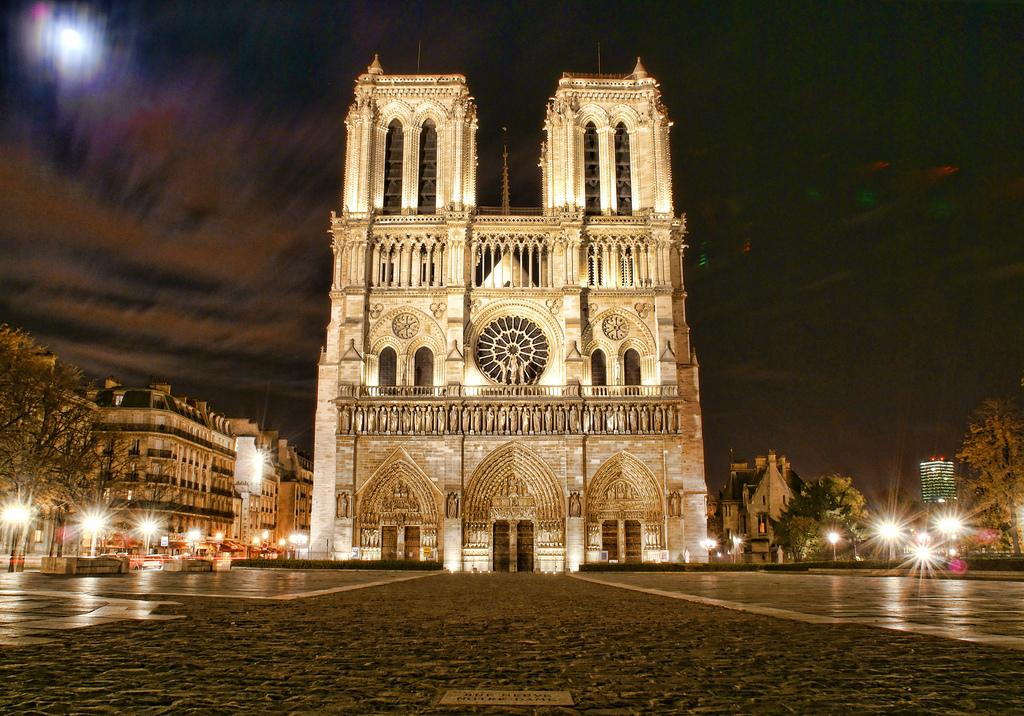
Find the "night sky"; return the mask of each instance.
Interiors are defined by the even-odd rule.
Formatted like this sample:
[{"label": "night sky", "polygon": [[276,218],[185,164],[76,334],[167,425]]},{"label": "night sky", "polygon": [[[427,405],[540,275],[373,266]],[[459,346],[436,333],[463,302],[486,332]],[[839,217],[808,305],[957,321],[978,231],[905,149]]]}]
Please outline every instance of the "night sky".
[{"label": "night sky", "polygon": [[[416,73],[418,44],[422,73],[462,73],[478,102],[480,204],[500,205],[502,125],[508,128],[512,205],[540,205],[539,153],[546,105],[563,71],[598,72],[613,73],[631,73],[638,55],[660,84],[671,119],[676,214],[686,214],[688,316],[699,361],[708,485],[716,491],[727,477],[730,452],[746,460],[775,448],[806,478],[840,471],[870,493],[898,483],[917,491],[916,462],[956,452],[968,413],[988,396],[1019,394],[1024,363],[1024,9],[1012,4],[777,2],[466,4],[204,2],[17,4],[4,15],[0,83],[0,321],[20,327],[97,381],[112,373],[128,385],[159,379],[229,415],[257,419],[311,450],[316,364],[329,313],[329,212],[340,207],[345,118],[355,79],[378,53],[387,73]],[[61,58],[32,40],[32,27],[60,28],[72,19],[91,28],[78,58]]]}]

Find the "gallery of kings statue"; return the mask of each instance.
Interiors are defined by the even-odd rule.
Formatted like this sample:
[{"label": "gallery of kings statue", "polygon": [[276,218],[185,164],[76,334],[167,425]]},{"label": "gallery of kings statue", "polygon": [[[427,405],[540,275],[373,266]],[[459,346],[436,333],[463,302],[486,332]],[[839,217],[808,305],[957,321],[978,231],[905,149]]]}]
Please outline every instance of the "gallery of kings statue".
[{"label": "gallery of kings statue", "polygon": [[576,571],[583,562],[706,561],[706,495],[697,366],[688,335],[683,281],[684,219],[673,214],[668,116],[657,83],[639,63],[630,75],[564,74],[548,106],[541,154],[542,208],[510,208],[506,181],[502,208],[477,206],[476,106],[462,75],[388,75],[376,60],[359,78],[348,117],[342,213],[332,213],[333,276],[327,342],[319,360],[310,554],[339,559],[405,559],[438,561],[451,571]]}]

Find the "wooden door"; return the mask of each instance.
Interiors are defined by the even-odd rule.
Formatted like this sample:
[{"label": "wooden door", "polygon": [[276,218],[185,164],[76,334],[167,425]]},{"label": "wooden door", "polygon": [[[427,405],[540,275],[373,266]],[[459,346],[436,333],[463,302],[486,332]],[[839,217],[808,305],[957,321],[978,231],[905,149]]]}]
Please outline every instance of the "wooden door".
[{"label": "wooden door", "polygon": [[384,560],[397,560],[399,557],[397,549],[397,526],[382,526],[381,531],[381,546],[382,552],[380,557]]},{"label": "wooden door", "polygon": [[517,549],[516,560],[518,572],[532,572],[534,569],[534,527],[532,521],[520,521],[517,525]]},{"label": "wooden door", "polygon": [[510,557],[509,553],[510,541],[510,528],[508,522],[503,520],[494,522],[493,529],[493,571],[498,572],[508,572],[510,569]]},{"label": "wooden door", "polygon": [[405,559],[415,561],[420,561],[421,557],[420,542],[420,526],[405,526],[404,543]]},{"label": "wooden door", "polygon": [[637,563],[642,562],[642,535],[640,522],[636,520],[625,520],[625,562],[630,563]]},{"label": "wooden door", "polygon": [[607,520],[602,523],[602,550],[608,552],[608,560],[618,560],[619,556],[618,543],[618,522],[615,520]]}]

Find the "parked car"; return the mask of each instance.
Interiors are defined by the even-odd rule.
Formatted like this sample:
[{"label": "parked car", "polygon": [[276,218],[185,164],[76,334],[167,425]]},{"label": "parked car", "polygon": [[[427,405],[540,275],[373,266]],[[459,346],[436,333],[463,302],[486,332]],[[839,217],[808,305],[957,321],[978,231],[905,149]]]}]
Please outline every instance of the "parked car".
[{"label": "parked car", "polygon": [[166,560],[173,559],[172,555],[160,554],[155,554],[153,555],[149,555],[144,558],[142,565],[142,569],[163,569],[163,565]]}]

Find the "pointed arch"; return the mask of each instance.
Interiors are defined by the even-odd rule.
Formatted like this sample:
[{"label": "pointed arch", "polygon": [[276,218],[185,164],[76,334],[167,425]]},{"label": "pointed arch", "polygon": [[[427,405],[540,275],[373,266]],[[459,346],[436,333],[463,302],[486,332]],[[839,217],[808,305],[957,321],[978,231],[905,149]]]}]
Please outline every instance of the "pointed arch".
[{"label": "pointed arch", "polygon": [[590,482],[587,489],[587,521],[593,524],[605,519],[632,519],[643,520],[650,524],[660,524],[664,517],[664,492],[653,473],[640,459],[626,451],[622,451],[608,459],[599,469]]},{"label": "pointed arch", "polygon": [[418,213],[423,214],[431,214],[436,212],[437,204],[438,133],[434,120],[428,118],[423,123],[420,132],[418,178]]},{"label": "pointed arch", "polygon": [[383,202],[383,213],[388,214],[401,214],[403,197],[402,190],[404,151],[404,132],[402,122],[396,118],[388,124],[385,140],[383,185],[384,189]]},{"label": "pointed arch", "polygon": [[380,529],[384,526],[419,526],[424,546],[435,546],[437,538],[442,493],[403,448],[398,448],[387,457],[356,494],[361,547],[372,550],[380,548]]},{"label": "pointed arch", "polygon": [[464,515],[467,522],[488,523],[500,510],[521,508],[524,513],[530,512],[533,519],[540,523],[564,521],[565,515],[564,495],[550,467],[534,452],[516,442],[509,442],[493,451],[477,466],[467,485]]},{"label": "pointed arch", "polygon": [[589,215],[601,214],[600,160],[599,139],[597,128],[593,121],[588,121],[583,128],[583,156],[585,213]]}]

